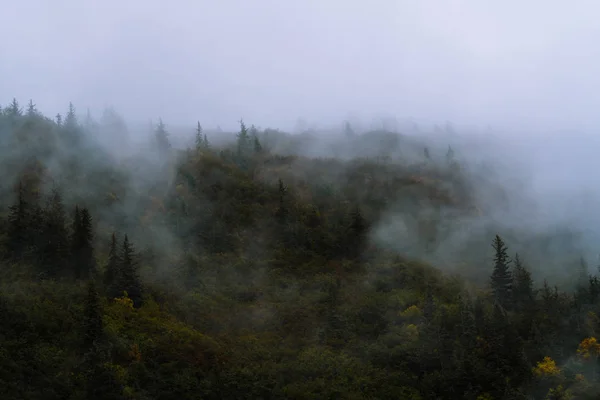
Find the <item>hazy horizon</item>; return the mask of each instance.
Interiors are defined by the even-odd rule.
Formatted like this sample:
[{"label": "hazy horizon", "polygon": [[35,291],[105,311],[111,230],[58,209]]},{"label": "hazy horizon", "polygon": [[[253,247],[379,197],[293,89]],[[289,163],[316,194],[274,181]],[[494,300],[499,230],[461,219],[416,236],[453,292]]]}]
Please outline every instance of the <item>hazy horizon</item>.
[{"label": "hazy horizon", "polygon": [[595,105],[600,103],[597,69],[600,62],[594,41],[600,29],[593,17],[600,6],[590,1],[578,2],[579,7],[569,7],[560,2],[481,2],[456,0],[444,2],[377,1],[368,3],[336,0],[283,3],[271,0],[256,0],[250,5],[239,0],[164,3],[156,1],[82,3],[71,0],[55,1],[27,0],[6,6],[0,17],[0,32],[5,39],[0,44],[0,104],[6,104],[15,96],[23,103],[32,98],[43,112],[50,115],[65,111],[70,100],[83,113],[88,107],[97,114],[108,104],[138,123],[160,117],[172,125],[189,125],[200,119],[207,126],[233,130],[241,117],[254,124],[292,130],[300,117],[313,124],[330,126],[352,117],[368,122],[383,115],[429,123],[451,122],[458,125],[492,126],[501,130],[575,130],[596,131],[600,124]]}]

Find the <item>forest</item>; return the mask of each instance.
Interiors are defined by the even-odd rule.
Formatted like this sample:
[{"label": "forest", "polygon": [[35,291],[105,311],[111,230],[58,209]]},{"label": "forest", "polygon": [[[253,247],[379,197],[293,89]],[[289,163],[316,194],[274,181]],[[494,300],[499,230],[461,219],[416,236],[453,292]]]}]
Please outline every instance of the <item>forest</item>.
[{"label": "forest", "polygon": [[[108,108],[100,118],[79,115],[71,103],[63,116],[46,117],[31,100],[26,106],[15,99],[0,110],[0,399],[130,399],[134,400],[233,399],[598,399],[600,391],[600,272],[586,256],[567,246],[574,234],[565,230],[531,238],[490,225],[459,244],[441,245],[467,228],[459,221],[478,221],[502,204],[501,188],[479,168],[473,168],[441,136],[436,146],[384,129],[356,133],[349,124],[340,130],[335,154],[309,154],[319,132],[291,134],[274,129],[261,129],[241,121],[236,135],[203,129],[201,122],[191,125],[184,146],[175,145],[168,125],[160,119],[146,130],[144,139],[126,149],[128,125],[116,111]],[[486,205],[477,194],[483,189],[501,199]],[[567,250],[541,256],[558,242]],[[550,263],[563,265],[562,271],[544,273]]]}]

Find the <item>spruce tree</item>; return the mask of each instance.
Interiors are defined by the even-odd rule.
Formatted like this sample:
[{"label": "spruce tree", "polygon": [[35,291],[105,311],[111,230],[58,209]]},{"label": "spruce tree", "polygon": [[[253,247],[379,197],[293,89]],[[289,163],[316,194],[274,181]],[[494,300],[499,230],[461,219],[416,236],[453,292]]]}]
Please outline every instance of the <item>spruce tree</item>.
[{"label": "spruce tree", "polygon": [[512,276],[512,296],[514,304],[519,308],[521,308],[529,304],[534,300],[532,275],[524,266],[517,252],[514,261],[514,266]]},{"label": "spruce tree", "polygon": [[12,102],[11,103],[4,111],[4,112],[6,116],[14,118],[22,116],[22,110],[19,103],[16,98],[13,98]]},{"label": "spruce tree", "polygon": [[93,244],[93,229],[91,216],[87,208],[80,209],[76,206],[73,227],[73,231],[71,243],[73,266],[75,273],[75,277],[79,279],[88,279],[92,277],[96,269]]},{"label": "spruce tree", "polygon": [[43,272],[50,277],[56,277],[62,275],[66,272],[69,258],[69,243],[68,232],[66,226],[66,217],[62,197],[57,189],[53,189],[44,212],[44,220],[41,235],[41,241],[39,251],[40,262]]},{"label": "spruce tree", "polygon": [[240,131],[237,136],[238,154],[239,155],[245,155],[247,154],[250,142],[250,138],[248,130],[243,120],[240,120]]},{"label": "spruce tree", "polygon": [[59,113],[57,113],[55,117],[55,120],[58,127],[62,127],[63,123],[62,119],[62,115]]},{"label": "spruce tree", "polygon": [[155,130],[155,139],[158,151],[162,153],[166,153],[171,149],[171,145],[169,139],[169,134],[163,121],[159,118],[158,124]]},{"label": "spruce tree", "polygon": [[133,302],[135,307],[139,307],[142,302],[142,285],[139,277],[135,260],[135,254],[134,249],[129,240],[127,235],[125,235],[121,251],[121,260],[119,282],[119,288],[123,291],[127,292],[128,296]]},{"label": "spruce tree", "polygon": [[64,123],[65,124],[65,128],[69,129],[73,129],[77,128],[78,124],[75,107],[74,106],[72,102],[69,102],[69,109],[66,116]]},{"label": "spruce tree", "polygon": [[29,118],[34,117],[38,115],[38,113],[36,107],[36,106],[31,99],[28,104],[27,115]]},{"label": "spruce tree", "polygon": [[101,300],[93,280],[90,280],[87,285],[87,295],[84,308],[83,329],[83,343],[84,349],[90,349],[96,342],[102,338],[103,334],[103,326]]},{"label": "spruce tree", "polygon": [[496,236],[492,245],[495,251],[495,255],[494,260],[495,264],[491,278],[491,287],[493,291],[495,299],[503,308],[508,308],[511,295],[512,277],[509,267],[510,261],[507,254],[507,248],[498,234]]},{"label": "spruce tree", "polygon": [[202,127],[199,121],[197,122],[196,135],[195,142],[196,146],[196,150],[201,150],[205,148],[205,144],[203,134]]},{"label": "spruce tree", "polygon": [[29,225],[30,221],[30,212],[29,205],[26,200],[22,182],[19,182],[16,203],[9,207],[7,244],[8,256],[13,261],[19,261],[24,257],[29,243],[31,239],[29,235],[30,233]]},{"label": "spruce tree", "polygon": [[108,262],[105,269],[104,276],[104,284],[108,294],[111,298],[120,297],[122,293],[118,286],[120,279],[120,269],[121,263],[117,239],[114,232],[111,237],[111,241],[109,249],[109,253]]}]

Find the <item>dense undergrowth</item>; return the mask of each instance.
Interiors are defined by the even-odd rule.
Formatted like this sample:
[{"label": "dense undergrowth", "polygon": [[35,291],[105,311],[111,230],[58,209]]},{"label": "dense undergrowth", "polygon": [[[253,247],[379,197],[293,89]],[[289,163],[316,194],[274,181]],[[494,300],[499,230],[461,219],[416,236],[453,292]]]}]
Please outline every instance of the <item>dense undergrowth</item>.
[{"label": "dense undergrowth", "polygon": [[[387,145],[364,158],[318,158],[272,150],[295,139],[276,132],[242,128],[235,143],[216,148],[198,126],[196,149],[172,150],[162,121],[156,129],[152,149],[118,158],[101,148],[93,138],[124,126],[87,120],[79,122],[72,107],[64,120],[44,118],[32,104],[24,113],[16,102],[3,108],[0,118],[0,182],[2,265],[0,276],[0,394],[3,399],[562,399],[596,399],[600,390],[599,345],[595,339],[600,328],[600,282],[588,272],[584,259],[575,274],[576,290],[564,292],[540,279],[535,285],[528,269],[497,235],[486,236],[483,252],[496,261],[463,269],[461,276],[435,268],[413,256],[416,248],[426,260],[455,219],[481,216],[487,205],[477,203],[469,170],[449,152],[443,160],[433,161],[427,149],[421,159],[408,162],[378,153],[403,144],[396,133],[377,132],[346,138],[351,148],[378,141]],[[376,240],[377,226],[399,212],[406,216],[403,243]]]}]

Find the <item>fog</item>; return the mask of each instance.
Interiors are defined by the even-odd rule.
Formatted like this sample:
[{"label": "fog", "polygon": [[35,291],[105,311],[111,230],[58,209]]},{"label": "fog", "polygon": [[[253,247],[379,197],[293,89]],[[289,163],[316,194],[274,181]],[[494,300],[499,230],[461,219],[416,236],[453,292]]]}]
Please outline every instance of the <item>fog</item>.
[{"label": "fog", "polygon": [[599,6],[593,1],[581,1],[573,8],[562,2],[531,2],[421,1],[306,1],[295,3],[261,0],[250,3],[241,0],[164,2],[132,0],[125,3],[112,0],[97,2],[23,0],[4,8],[0,18],[0,32],[4,39],[0,45],[0,90],[4,105],[13,96],[23,99],[34,98],[42,111],[53,116],[72,101],[81,109],[99,109],[110,103],[127,116],[142,121],[159,116],[173,124],[192,124],[199,118],[208,126],[234,127],[240,116],[258,125],[291,128],[299,116],[320,124],[333,124],[352,115],[368,119],[385,113],[417,120],[477,124],[506,128],[528,128],[540,131],[559,128],[592,129],[598,124],[598,51],[595,44],[599,28],[594,18]]},{"label": "fog", "polygon": [[[106,106],[112,106],[136,127],[162,118],[173,132],[190,132],[190,140],[197,120],[210,129],[236,130],[240,118],[255,126],[297,131],[309,128],[339,129],[347,119],[362,132],[385,124],[387,129],[416,136],[441,151],[451,144],[472,169],[493,165],[496,183],[505,189],[509,200],[508,206],[487,216],[496,223],[540,233],[558,226],[587,231],[581,245],[590,256],[596,252],[600,214],[595,210],[600,194],[594,181],[598,141],[595,137],[600,121],[597,106],[600,102],[600,55],[596,45],[600,30],[595,17],[600,8],[595,2],[581,0],[575,8],[558,1],[501,2],[451,1],[304,1],[295,3],[270,0],[181,1],[173,3],[137,0],[93,2],[24,0],[4,8],[0,16],[0,104],[7,104],[14,96],[23,103],[31,97],[46,116],[65,112],[71,100],[82,114],[87,108],[98,117]],[[494,203],[495,198],[484,190],[476,191],[481,203]],[[454,131],[436,132],[434,125],[444,126],[450,120]],[[323,155],[322,142],[316,142],[309,154]],[[145,129],[130,129],[132,136]]]}]

